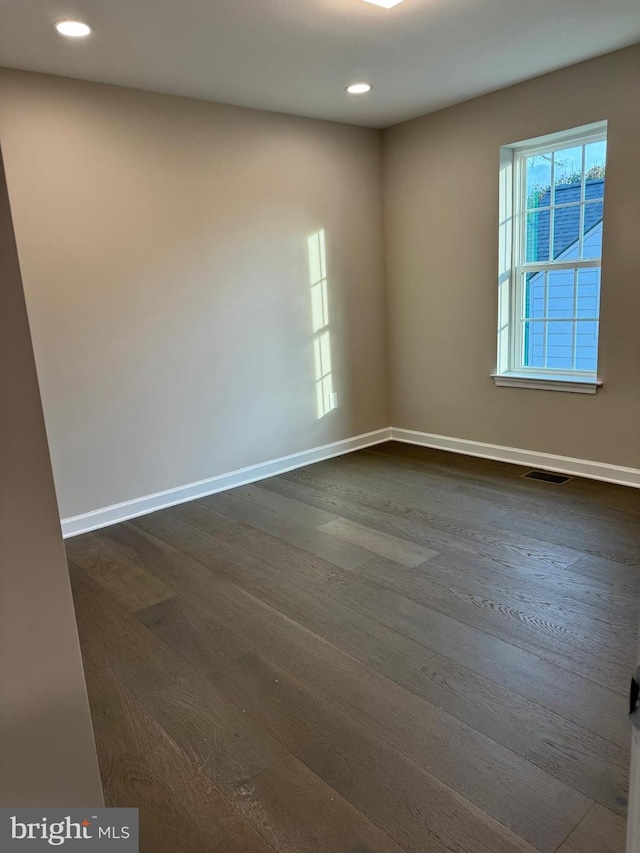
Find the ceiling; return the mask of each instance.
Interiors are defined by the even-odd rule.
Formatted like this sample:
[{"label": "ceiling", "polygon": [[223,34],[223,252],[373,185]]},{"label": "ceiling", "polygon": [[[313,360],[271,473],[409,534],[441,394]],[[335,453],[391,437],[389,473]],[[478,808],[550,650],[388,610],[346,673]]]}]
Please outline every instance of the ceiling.
[{"label": "ceiling", "polygon": [[[358,0],[29,0],[0,0],[0,61],[2,65],[276,111],[381,128],[475,96],[640,41],[640,7],[637,0],[406,0],[390,10]],[[63,39],[50,26],[55,20],[72,17],[87,20],[95,30],[86,40]],[[343,87],[358,80],[368,80],[375,88],[368,95],[348,96]]]}]

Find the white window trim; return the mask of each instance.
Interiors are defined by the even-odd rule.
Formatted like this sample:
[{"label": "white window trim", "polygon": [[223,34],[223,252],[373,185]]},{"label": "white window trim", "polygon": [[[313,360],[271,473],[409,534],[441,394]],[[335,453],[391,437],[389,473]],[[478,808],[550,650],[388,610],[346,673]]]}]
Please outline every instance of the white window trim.
[{"label": "white window trim", "polygon": [[603,382],[593,377],[577,376],[568,376],[537,374],[533,373],[529,374],[506,373],[504,374],[491,374],[497,387],[529,388],[535,390],[547,390],[588,394],[595,394]]},{"label": "white window trim", "polygon": [[[525,263],[525,231],[517,217],[526,216],[521,203],[526,191],[525,157],[564,148],[574,144],[585,144],[607,138],[607,122],[603,121],[567,132],[557,133],[502,147],[500,153],[499,279],[498,362],[496,372],[491,375],[497,386],[563,391],[594,394],[602,384],[595,372],[541,368],[527,368],[521,364],[522,338],[521,276],[528,270],[572,269],[601,267],[601,259],[558,260],[541,263]],[[580,226],[580,239],[584,237]]]}]

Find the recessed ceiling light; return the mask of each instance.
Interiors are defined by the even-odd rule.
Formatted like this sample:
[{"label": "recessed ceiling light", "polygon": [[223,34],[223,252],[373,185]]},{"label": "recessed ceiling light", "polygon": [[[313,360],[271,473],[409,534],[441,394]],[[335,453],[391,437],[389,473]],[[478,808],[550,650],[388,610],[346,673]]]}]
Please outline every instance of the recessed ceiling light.
[{"label": "recessed ceiling light", "polygon": [[346,88],[347,93],[352,94],[364,94],[372,90],[372,86],[365,82],[358,82],[360,83],[355,83],[348,86]]},{"label": "recessed ceiling light", "polygon": [[84,37],[90,34],[92,28],[85,22],[74,20],[62,20],[55,23],[55,28],[59,34],[69,37],[78,38]]},{"label": "recessed ceiling light", "polygon": [[391,8],[403,1],[401,0],[366,0],[364,1],[384,8]]}]

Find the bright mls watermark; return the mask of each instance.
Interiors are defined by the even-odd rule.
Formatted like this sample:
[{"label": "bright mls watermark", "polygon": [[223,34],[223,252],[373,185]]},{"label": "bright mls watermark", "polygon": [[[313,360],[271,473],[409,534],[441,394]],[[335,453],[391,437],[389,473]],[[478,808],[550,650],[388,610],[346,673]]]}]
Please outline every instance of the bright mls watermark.
[{"label": "bright mls watermark", "polygon": [[74,851],[100,851],[118,853],[138,853],[138,810],[131,808],[72,809],[52,808],[0,808],[0,853],[19,851],[49,851],[53,848]]}]

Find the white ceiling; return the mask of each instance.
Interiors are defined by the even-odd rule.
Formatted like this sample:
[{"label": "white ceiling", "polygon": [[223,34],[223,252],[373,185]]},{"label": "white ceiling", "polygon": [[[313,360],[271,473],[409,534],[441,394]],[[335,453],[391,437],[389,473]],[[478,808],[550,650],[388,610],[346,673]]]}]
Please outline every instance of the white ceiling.
[{"label": "white ceiling", "polygon": [[[288,113],[381,127],[640,41],[640,5],[638,0],[407,0],[389,10],[358,0],[0,0],[0,61],[2,65]],[[96,29],[88,39],[75,41],[62,38],[52,29],[51,22],[68,16],[87,20]],[[375,88],[368,96],[347,96],[343,87],[359,79],[371,82]]]}]

